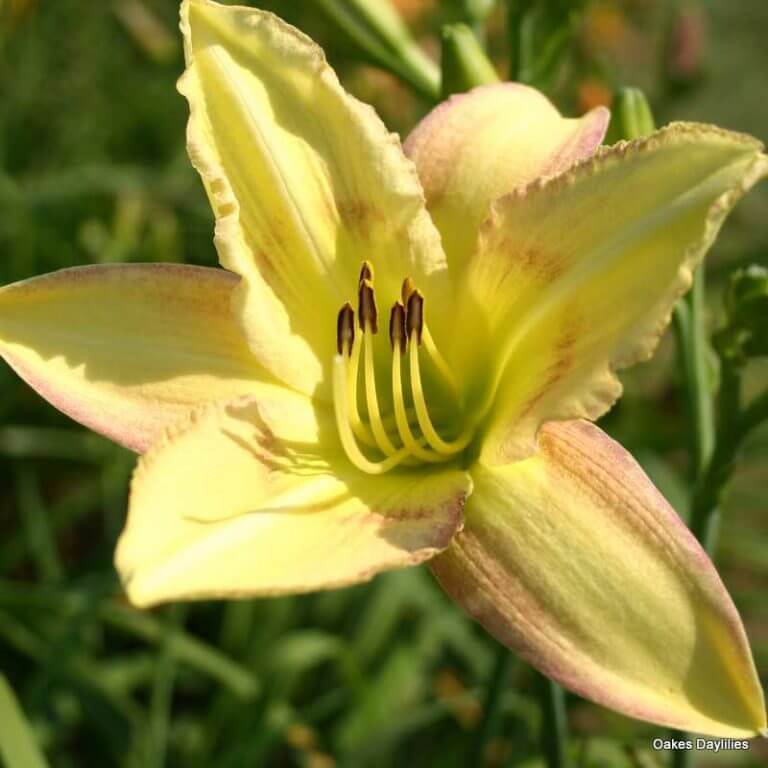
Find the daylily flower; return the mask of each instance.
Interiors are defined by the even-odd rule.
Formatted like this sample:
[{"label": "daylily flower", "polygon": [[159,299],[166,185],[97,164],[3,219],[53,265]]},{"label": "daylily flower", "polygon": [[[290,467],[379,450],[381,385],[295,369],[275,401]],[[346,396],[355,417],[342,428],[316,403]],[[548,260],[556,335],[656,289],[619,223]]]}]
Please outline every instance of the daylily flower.
[{"label": "daylily flower", "polygon": [[736,200],[768,170],[768,160],[754,139],[706,125],[674,124],[643,140],[599,149],[609,115],[601,107],[578,119],[564,119],[540,93],[518,84],[491,85],[452,99],[431,112],[402,147],[371,110],[344,92],[320,50],[301,33],[266,12],[191,0],[181,6],[187,69],[179,84],[191,107],[187,144],[216,214],[215,242],[224,270],[165,265],[108,265],[66,270],[12,285],[0,291],[0,347],[9,364],[51,403],[80,422],[142,453],[116,560],[129,600],[141,607],[178,599],[274,595],[341,586],[426,560],[449,595],[493,634],[551,677],[594,701],[641,719],[713,735],[746,737],[766,727],[763,697],[739,615],[706,554],[629,454],[590,422],[605,412],[622,392],[615,371],[651,355],[681,293]]}]

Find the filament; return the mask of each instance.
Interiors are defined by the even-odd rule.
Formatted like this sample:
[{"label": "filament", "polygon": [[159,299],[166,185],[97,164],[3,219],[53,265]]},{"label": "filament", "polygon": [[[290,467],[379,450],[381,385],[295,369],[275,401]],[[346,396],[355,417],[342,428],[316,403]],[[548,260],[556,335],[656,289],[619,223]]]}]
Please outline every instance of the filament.
[{"label": "filament", "polygon": [[367,324],[364,334],[364,352],[365,386],[368,415],[375,440],[381,452],[388,456],[395,454],[397,449],[391,441],[384,427],[381,417],[376,389],[375,374],[373,354],[373,337],[371,326]]},{"label": "filament", "polygon": [[454,377],[447,363],[437,348],[426,323],[424,323],[422,334],[422,341],[426,351],[431,358],[437,369],[448,383],[454,394],[458,395],[459,390]]},{"label": "filament", "polygon": [[408,448],[402,448],[382,461],[376,462],[369,460],[362,452],[356,442],[350,425],[349,416],[348,385],[345,357],[337,355],[334,359],[333,366],[333,382],[334,404],[337,428],[343,448],[350,462],[360,470],[369,474],[382,474],[392,469],[409,456]]},{"label": "filament", "polygon": [[449,441],[443,440],[435,429],[430,418],[423,392],[419,364],[418,352],[419,348],[417,334],[415,330],[411,333],[409,342],[410,370],[412,394],[419,426],[428,443],[436,452],[447,455],[452,455],[460,451],[468,445],[472,437],[472,431],[468,429],[456,439]]},{"label": "filament", "polygon": [[446,461],[448,457],[436,452],[428,450],[418,443],[412,433],[409,425],[403,396],[401,376],[401,353],[395,346],[393,350],[392,369],[392,381],[395,416],[398,432],[403,443],[413,456],[428,462],[441,462]]},{"label": "filament", "polygon": [[358,408],[358,394],[357,381],[358,377],[361,346],[363,338],[363,334],[356,334],[351,348],[347,379],[348,389],[347,399],[349,407],[349,419],[352,430],[357,439],[369,446],[374,448],[377,444],[370,430],[361,420]]}]

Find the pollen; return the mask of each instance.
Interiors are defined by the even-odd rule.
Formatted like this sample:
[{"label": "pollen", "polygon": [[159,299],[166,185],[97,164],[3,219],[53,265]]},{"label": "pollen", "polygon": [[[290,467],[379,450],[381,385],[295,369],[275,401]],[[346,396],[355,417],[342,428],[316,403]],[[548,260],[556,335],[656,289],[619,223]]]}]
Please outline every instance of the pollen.
[{"label": "pollen", "polygon": [[[334,403],[337,427],[342,445],[351,463],[362,471],[371,474],[382,474],[400,465],[411,466],[427,463],[443,463],[457,459],[473,437],[474,428],[465,428],[458,436],[448,439],[436,427],[429,409],[421,374],[422,356],[426,357],[452,393],[457,395],[458,389],[450,368],[438,349],[426,323],[424,296],[409,276],[403,281],[400,300],[395,301],[390,312],[389,339],[391,350],[390,380],[391,394],[391,412],[383,412],[377,387],[377,371],[374,345],[378,329],[378,313],[374,285],[374,267],[367,260],[361,267],[357,290],[357,318],[360,334],[355,334],[355,312],[350,302],[343,305],[337,317],[337,353],[333,369]],[[359,398],[362,390],[366,416],[361,416]]]}]

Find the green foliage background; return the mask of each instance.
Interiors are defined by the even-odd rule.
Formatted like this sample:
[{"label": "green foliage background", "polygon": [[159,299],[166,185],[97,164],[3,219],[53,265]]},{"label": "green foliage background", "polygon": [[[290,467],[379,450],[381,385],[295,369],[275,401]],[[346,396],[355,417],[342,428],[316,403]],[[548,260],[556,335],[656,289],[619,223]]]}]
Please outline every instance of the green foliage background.
[{"label": "green foliage background", "polygon": [[[303,597],[171,607],[144,614],[129,607],[121,596],[110,559],[123,519],[133,456],[75,425],[52,409],[3,366],[0,377],[0,668],[12,687],[0,686],[0,754],[12,768],[37,765],[27,727],[56,768],[201,766],[466,766],[483,717],[482,700],[497,650],[494,643],[443,596],[425,568],[388,574],[360,587]],[[178,261],[214,265],[211,213],[184,150],[185,105],[173,88],[183,63],[176,33],[177,4],[171,0],[0,0],[0,279],[3,284],[74,264],[116,261]],[[768,5],[762,0],[673,3],[669,0],[625,0],[621,3],[591,2],[568,63],[546,86],[562,108],[574,111],[618,84],[637,84],[648,91],[659,118],[711,121],[768,139],[768,96],[766,92]],[[768,430],[752,436],[727,498],[717,564],[744,617],[764,683],[768,676]],[[655,361],[625,375],[627,395],[602,424],[632,450],[681,513],[686,514],[687,474],[685,414],[671,342],[667,339]],[[322,43],[349,88],[376,106],[392,128],[406,133],[428,107],[389,76],[358,64],[355,49],[317,9],[318,2],[273,1],[269,5]],[[650,737],[661,732],[569,696],[573,751],[580,766],[660,766],[667,756],[649,753]],[[488,765],[535,766],[539,718],[529,669],[515,666],[482,762]],[[767,184],[733,214],[710,260],[711,325],[719,323],[723,277],[736,265],[768,261]],[[683,77],[671,71],[667,35],[670,13],[693,8],[706,23],[698,66]],[[440,22],[460,17],[460,3],[399,0],[424,47],[435,55]],[[745,754],[701,755],[700,766],[758,766],[768,764],[764,742]],[[489,43],[502,73],[506,65],[503,17],[495,12],[489,23]],[[752,365],[746,389],[764,385],[768,368]]]}]

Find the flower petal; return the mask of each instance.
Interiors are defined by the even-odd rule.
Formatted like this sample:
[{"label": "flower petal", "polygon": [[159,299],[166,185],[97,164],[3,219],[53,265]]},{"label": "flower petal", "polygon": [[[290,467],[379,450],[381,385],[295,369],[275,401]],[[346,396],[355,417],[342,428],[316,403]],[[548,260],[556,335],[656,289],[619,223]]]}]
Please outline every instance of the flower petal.
[{"label": "flower petal", "polygon": [[182,13],[187,69],[178,86],[189,102],[188,147],[191,159],[201,175],[217,218],[215,242],[223,265],[244,277],[236,297],[241,323],[253,352],[274,375],[296,389],[312,394],[325,378],[323,394],[329,393],[329,367],[335,350],[335,316],[344,301],[355,301],[360,266],[367,258],[375,267],[378,288],[393,302],[406,274],[432,292],[447,276],[438,234],[427,214],[415,167],[404,157],[397,137],[390,134],[372,110],[345,93],[320,49],[300,32],[269,13],[249,8],[224,6],[205,0],[184,0]]},{"label": "flower petal", "polygon": [[367,580],[380,571],[417,564],[445,548],[461,524],[463,506],[470,482],[466,473],[454,468],[427,474],[403,473],[372,478],[353,471],[340,450],[332,415],[305,398],[285,390],[277,396],[208,408],[174,429],[141,459],[132,486],[129,516],[115,558],[130,601],[142,606],[170,600],[286,594],[341,586]]},{"label": "flower petal", "polygon": [[540,451],[528,460],[501,467],[477,467],[473,474],[475,490],[467,505],[465,528],[448,551],[432,561],[431,567],[445,590],[494,636],[548,675],[583,696],[634,717],[690,731],[722,736],[751,736],[766,725],[763,696],[739,615],[705,552],[630,455],[595,426],[585,422],[548,423],[540,432]]},{"label": "flower petal", "polygon": [[[481,250],[469,269],[467,308],[479,314],[496,356],[497,392],[495,408],[483,449],[483,462],[503,464],[532,452],[535,430],[546,420],[599,417],[619,396],[622,389],[614,371],[650,356],[668,322],[674,301],[689,287],[692,272],[714,240],[726,216],[742,194],[768,172],[768,157],[759,153],[763,145],[752,138],[705,125],[673,124],[644,140],[616,145],[562,176],[500,201],[483,235]],[[488,378],[488,364],[478,367],[476,377]]]},{"label": "flower petal", "polygon": [[597,107],[579,119],[565,119],[545,96],[535,89],[518,83],[505,83],[478,87],[468,93],[454,96],[434,109],[411,133],[404,145],[406,153],[416,164],[427,198],[428,208],[443,237],[443,244],[452,267],[464,264],[476,246],[479,227],[489,214],[492,201],[540,177],[556,174],[594,153],[604,137],[610,116],[607,108]]},{"label": "flower petal", "polygon": [[89,266],[67,269],[0,288],[0,353],[19,375],[42,396],[73,419],[135,451],[144,451],[165,428],[192,408],[216,399],[229,399],[266,388],[269,375],[259,367],[241,335],[231,312],[231,296],[239,279],[223,270],[169,264]]}]

